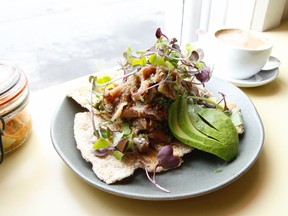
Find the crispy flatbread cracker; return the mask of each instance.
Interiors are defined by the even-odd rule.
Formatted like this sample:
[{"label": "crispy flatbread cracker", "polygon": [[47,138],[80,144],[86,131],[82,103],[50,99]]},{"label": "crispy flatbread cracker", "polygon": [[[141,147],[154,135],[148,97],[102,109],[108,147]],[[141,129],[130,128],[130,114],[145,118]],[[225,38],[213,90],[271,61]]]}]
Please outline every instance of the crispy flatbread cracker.
[{"label": "crispy flatbread cracker", "polygon": [[[92,168],[97,177],[106,183],[111,184],[126,178],[132,175],[136,169],[141,168],[145,169],[144,164],[149,172],[153,171],[158,162],[157,157],[157,150],[152,150],[145,154],[141,154],[141,157],[134,154],[129,155],[125,155],[121,161],[117,160],[113,155],[108,155],[104,157],[98,157],[94,155],[92,151],[95,141],[95,137],[93,137],[93,129],[91,121],[91,116],[89,112],[84,112],[75,114],[74,127],[74,134],[77,145],[77,147],[80,151],[83,158],[88,162],[92,163]],[[181,157],[185,154],[191,152],[193,148],[179,142],[175,142],[171,144],[175,156]],[[105,120],[95,115],[95,120],[96,124]],[[164,171],[160,166],[157,172]],[[158,148],[162,147],[159,143]]]},{"label": "crispy flatbread cracker", "polygon": [[76,101],[76,102],[84,108],[90,110],[90,89],[92,88],[88,86],[90,85],[85,85],[80,87],[79,87],[68,90],[67,95],[69,97]]},{"label": "crispy flatbread cracker", "polygon": [[[74,121],[74,134],[77,145],[77,147],[80,151],[83,158],[88,162],[92,162],[92,168],[98,178],[105,182],[105,183],[110,184],[123,179],[132,175],[139,166],[136,162],[132,160],[130,161],[128,160],[124,163],[118,160],[112,155],[108,155],[105,157],[98,157],[94,155],[92,151],[94,142],[93,137],[93,126],[92,128],[90,113],[88,112],[81,113],[76,113]],[[100,121],[104,121],[100,118],[95,117],[95,121],[102,122]]]},{"label": "crispy flatbread cracker", "polygon": [[[113,155],[109,155],[105,158],[101,158],[96,156],[92,153],[93,145],[96,140],[93,140],[93,131],[91,117],[89,112],[76,114],[74,122],[74,131],[75,139],[77,144],[77,148],[81,151],[82,156],[86,161],[91,162],[93,166],[93,170],[98,177],[100,179],[109,184],[119,181],[133,174],[136,169],[140,168],[144,168],[144,163],[149,172],[153,171],[158,162],[157,157],[157,151],[150,150],[150,152],[137,157],[135,155],[131,156],[125,156],[124,161],[120,161],[116,159]],[[87,109],[90,110],[90,90],[88,86],[83,86],[72,89],[67,92],[67,96],[75,100],[78,104]],[[182,143],[178,141],[176,141],[170,144],[172,145],[174,156],[181,157],[191,152],[193,148]],[[95,116],[95,122],[100,122],[105,120],[99,117]],[[158,151],[163,145],[160,144],[155,147]],[[158,166],[157,171],[158,172],[165,170]]]}]

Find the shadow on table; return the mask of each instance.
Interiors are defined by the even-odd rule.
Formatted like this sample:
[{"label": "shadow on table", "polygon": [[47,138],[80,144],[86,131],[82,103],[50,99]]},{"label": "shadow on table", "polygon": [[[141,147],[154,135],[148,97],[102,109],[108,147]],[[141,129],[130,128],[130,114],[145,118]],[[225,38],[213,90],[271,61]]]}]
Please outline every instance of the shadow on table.
[{"label": "shadow on table", "polygon": [[262,97],[260,96],[266,97],[273,96],[280,92],[283,87],[281,86],[285,85],[281,79],[277,79],[272,82],[262,86],[249,88],[241,88],[242,90],[243,91],[250,96],[255,96]]},{"label": "shadow on table", "polygon": [[[75,196],[75,199],[79,199],[79,205],[83,205],[84,208],[92,214],[98,212],[101,207],[101,215],[118,212],[119,214],[125,212],[126,216],[133,215],[166,215],[166,216],[178,214],[184,215],[231,215],[236,212],[239,212],[247,206],[251,205],[256,197],[261,195],[261,191],[267,181],[265,176],[267,172],[265,163],[267,163],[265,151],[263,150],[261,155],[254,165],[239,179],[227,186],[219,190],[206,195],[201,196],[188,199],[169,201],[151,201],[137,200],[121,197],[104,192],[91,186],[83,181],[70,169],[67,166],[63,167],[63,176],[67,181],[67,187],[71,187],[71,194]],[[74,188],[76,184],[78,187]]]}]

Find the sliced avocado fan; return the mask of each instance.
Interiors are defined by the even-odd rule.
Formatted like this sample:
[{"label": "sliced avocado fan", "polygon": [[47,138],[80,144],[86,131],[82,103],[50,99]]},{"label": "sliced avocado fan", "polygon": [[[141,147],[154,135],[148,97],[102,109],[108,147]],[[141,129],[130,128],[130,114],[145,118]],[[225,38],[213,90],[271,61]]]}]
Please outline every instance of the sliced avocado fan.
[{"label": "sliced avocado fan", "polygon": [[199,105],[188,102],[187,94],[183,94],[178,97],[176,101],[172,102],[169,106],[168,115],[168,125],[173,135],[180,141],[197,149],[216,155],[226,161],[230,161],[237,157],[238,152],[239,138],[235,127],[229,116],[224,113],[223,111],[211,108],[207,108]]}]

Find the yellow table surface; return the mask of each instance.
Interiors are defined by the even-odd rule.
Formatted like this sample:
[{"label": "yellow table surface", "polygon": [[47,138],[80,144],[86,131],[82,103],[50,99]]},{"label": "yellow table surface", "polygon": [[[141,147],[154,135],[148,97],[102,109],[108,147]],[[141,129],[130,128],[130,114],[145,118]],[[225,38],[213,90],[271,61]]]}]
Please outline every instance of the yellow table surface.
[{"label": "yellow table surface", "polygon": [[209,194],[189,199],[170,201],[143,201],[120,197],[102,191],[91,186],[82,180],[63,162],[54,149],[50,137],[50,125],[52,116],[56,108],[65,95],[67,88],[78,83],[81,78],[39,91],[31,94],[30,108],[33,116],[34,125],[32,133],[27,142],[16,151],[6,157],[4,162],[0,167],[0,215],[115,215],[119,216],[140,215],[163,215],[168,216],[182,215],[280,215],[288,215],[288,132],[286,124],[288,121],[288,23],[286,20],[277,28],[265,33],[271,40],[274,45],[272,54],[281,60],[280,73],[276,80],[266,85],[255,88],[241,88],[250,97],[259,112],[265,128],[265,139],[263,151],[254,166],[238,180],[219,190]]}]

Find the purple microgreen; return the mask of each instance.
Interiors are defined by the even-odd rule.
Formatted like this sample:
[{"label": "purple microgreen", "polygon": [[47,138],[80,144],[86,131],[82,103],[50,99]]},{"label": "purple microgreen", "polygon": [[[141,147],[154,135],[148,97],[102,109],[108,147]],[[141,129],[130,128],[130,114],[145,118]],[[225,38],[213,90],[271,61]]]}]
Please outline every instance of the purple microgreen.
[{"label": "purple microgreen", "polygon": [[168,37],[164,34],[162,33],[161,28],[157,28],[155,35],[157,39],[162,38],[160,37],[165,37],[168,41]]},{"label": "purple microgreen", "polygon": [[218,103],[220,104],[223,100],[224,106],[224,111],[229,111],[229,109],[227,105],[226,98],[225,94],[220,92],[219,93],[222,97],[222,98]]},{"label": "purple microgreen", "polygon": [[198,61],[202,61],[204,57],[204,51],[201,49],[199,48],[195,50],[198,54],[199,58],[198,57]]},{"label": "purple microgreen", "polygon": [[[170,42],[170,43],[174,49],[173,45],[176,45],[176,49],[177,48],[181,48],[176,44],[178,41],[176,38],[172,38]],[[179,49],[180,53],[182,51]]]},{"label": "purple microgreen", "polygon": [[164,53],[160,51],[157,53],[163,58],[170,59],[171,62],[171,60],[182,61],[186,59],[187,58],[180,57],[182,56],[175,55],[175,51],[173,55],[172,52],[168,54]]},{"label": "purple microgreen", "polygon": [[178,53],[181,53],[181,49],[179,45],[177,44],[173,44],[172,47],[173,49],[178,51]]},{"label": "purple microgreen", "polygon": [[173,153],[173,147],[172,149],[171,145],[164,145],[159,151],[157,155],[158,163],[155,169],[160,166],[164,168],[165,169],[170,169],[178,167],[180,164],[180,160],[179,158],[174,156]]},{"label": "purple microgreen", "polygon": [[205,107],[214,109],[217,107],[215,105],[208,103],[202,100],[199,100],[198,103],[198,105],[203,105]]},{"label": "purple microgreen", "polygon": [[196,52],[195,50],[191,52],[189,58],[189,60],[194,61],[198,61],[200,57],[200,56],[197,51]]},{"label": "purple microgreen", "polygon": [[199,80],[202,84],[208,82],[210,80],[211,76],[211,72],[209,67],[207,66],[205,66],[202,70],[202,71],[196,74],[195,75],[198,81]]},{"label": "purple microgreen", "polygon": [[109,146],[106,148],[92,149],[91,151],[94,155],[98,157],[102,157],[106,156],[109,152],[113,151],[116,149],[112,146]]},{"label": "purple microgreen", "polygon": [[204,55],[204,53],[202,49],[195,49],[197,50],[193,50],[190,52],[189,59],[189,60],[194,61],[201,61],[203,59]]},{"label": "purple microgreen", "polygon": [[158,162],[157,165],[156,165],[152,175],[152,179],[148,172],[147,168],[145,167],[146,174],[148,178],[156,187],[165,192],[169,193],[170,191],[163,187],[158,184],[156,180],[156,171],[158,167],[162,167],[165,169],[170,169],[175,168],[179,166],[181,162],[179,158],[173,155],[173,148],[170,146],[172,145],[164,145],[159,151],[157,155]]},{"label": "purple microgreen", "polygon": [[[200,49],[196,49],[194,50],[191,44],[186,46],[186,52],[185,54],[182,52],[180,47],[177,43],[177,38],[172,38],[171,40],[164,34],[160,28],[158,28],[155,34],[158,40],[156,42],[153,47],[145,51],[140,51],[136,52],[139,57],[132,55],[132,48],[128,48],[125,53],[126,60],[126,64],[123,65],[123,70],[125,71],[134,67],[149,66],[156,66],[161,67],[166,70],[168,68],[172,70],[176,69],[182,78],[188,78],[193,84],[204,85],[210,79],[211,75],[211,71],[209,67],[206,67],[205,63],[201,61],[203,58],[204,52]],[[139,92],[134,93],[139,95]],[[150,87],[152,88],[156,86]]]},{"label": "purple microgreen", "polygon": [[[190,70],[188,70],[189,68],[187,70],[188,73],[193,70],[194,70],[194,67],[195,69],[195,64],[193,62],[189,61],[186,59],[182,59],[181,62],[183,65],[191,67]],[[195,71],[199,71],[197,70],[195,70]]]},{"label": "purple microgreen", "polygon": [[94,155],[98,157],[102,157],[106,156],[109,151],[108,149],[97,149],[99,150],[92,149],[91,151]]},{"label": "purple microgreen", "polygon": [[155,177],[153,180],[150,176],[147,168],[145,165],[146,164],[144,164],[146,176],[147,176],[148,180],[158,188],[163,191],[167,193],[169,193],[171,192],[167,189],[161,186],[156,182]]}]

